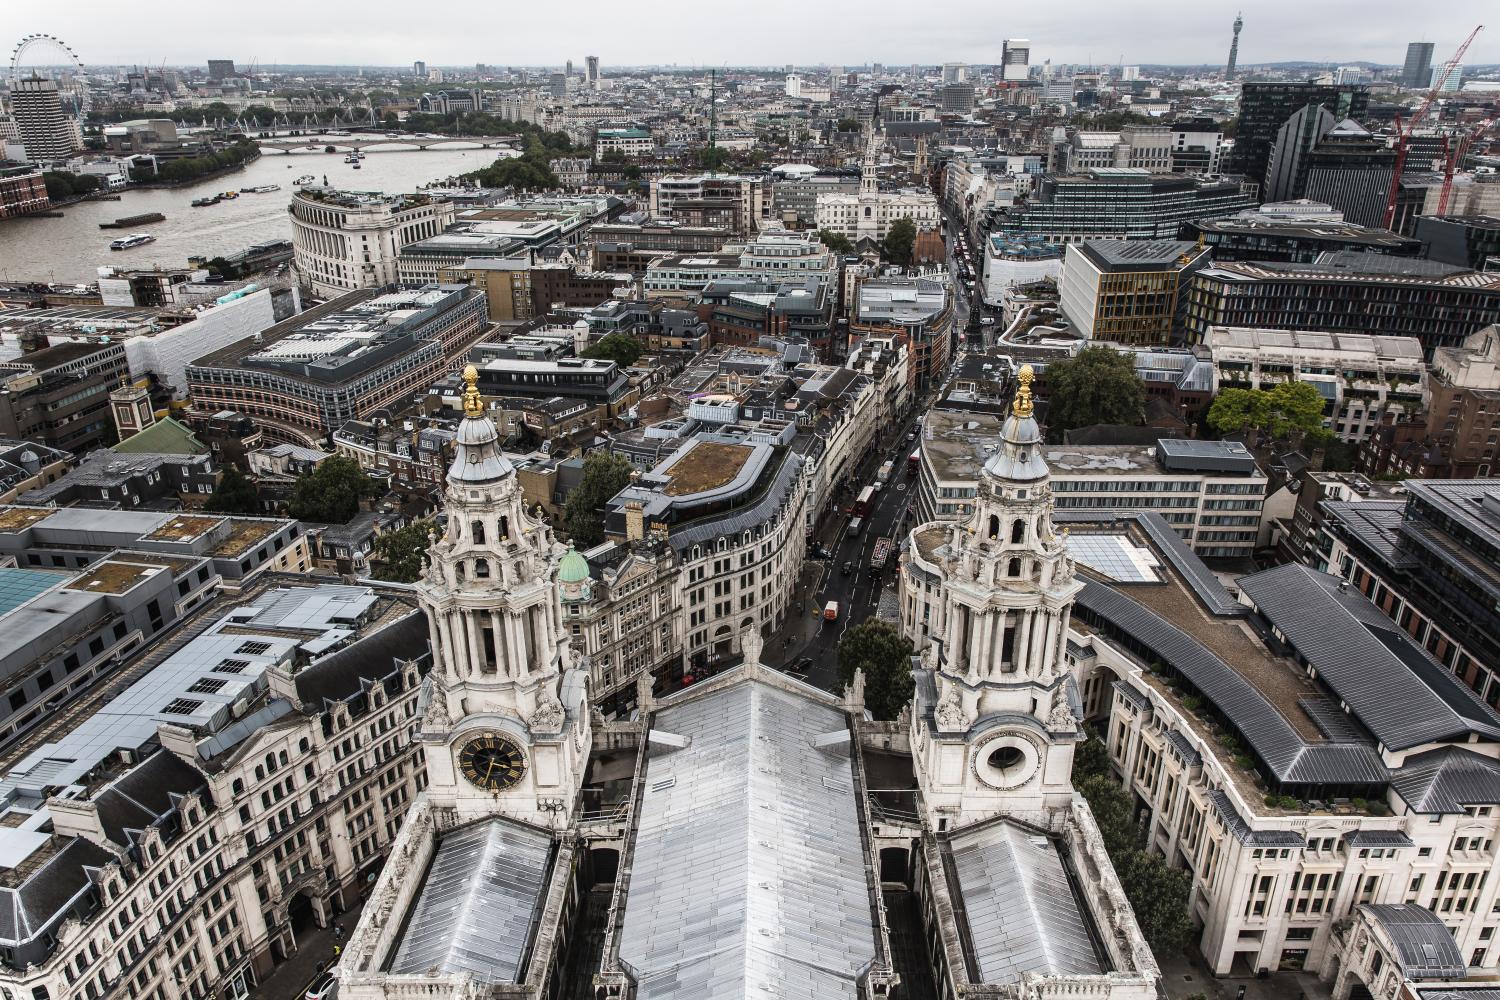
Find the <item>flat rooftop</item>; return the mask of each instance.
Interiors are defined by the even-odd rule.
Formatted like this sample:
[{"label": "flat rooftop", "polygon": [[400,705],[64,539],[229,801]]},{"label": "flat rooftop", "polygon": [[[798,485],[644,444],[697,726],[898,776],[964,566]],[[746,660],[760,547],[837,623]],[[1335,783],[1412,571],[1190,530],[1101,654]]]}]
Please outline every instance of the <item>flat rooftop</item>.
[{"label": "flat rooftop", "polygon": [[664,473],[670,480],[662,491],[670,496],[688,496],[719,488],[733,481],[755,450],[748,446],[706,441],[699,441]]}]

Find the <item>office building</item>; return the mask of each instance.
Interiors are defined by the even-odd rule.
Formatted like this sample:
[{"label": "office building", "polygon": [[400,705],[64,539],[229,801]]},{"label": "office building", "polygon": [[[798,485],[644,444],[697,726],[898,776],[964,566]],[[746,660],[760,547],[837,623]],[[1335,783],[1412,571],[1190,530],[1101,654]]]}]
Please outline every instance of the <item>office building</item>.
[{"label": "office building", "polygon": [[1406,497],[1395,501],[1325,502],[1323,533],[1319,541],[1320,558],[1355,591],[1366,596],[1393,631],[1408,637],[1442,666],[1442,675],[1455,677],[1488,706],[1500,705],[1500,615],[1493,592],[1500,569],[1500,496],[1494,479],[1405,480]]},{"label": "office building", "polygon": [[1210,251],[1192,243],[1177,241],[1094,240],[1068,244],[1059,283],[1060,307],[1076,334],[1086,339],[1134,345],[1166,346],[1181,340],[1186,306],[1185,290],[1194,273],[1210,261]]},{"label": "office building", "polygon": [[421,80],[426,80],[428,76],[428,69],[425,61],[418,60],[413,63],[412,72],[413,76]]},{"label": "office building", "polygon": [[955,82],[942,85],[939,92],[939,102],[941,110],[945,113],[967,115],[973,112],[975,105],[975,89],[973,84],[965,82]]},{"label": "office building", "polygon": [[1190,342],[1202,343],[1210,326],[1225,326],[1417,337],[1428,357],[1438,347],[1460,345],[1469,335],[1500,320],[1500,273],[1482,273],[1429,261],[1364,252],[1324,253],[1315,263],[1239,262],[1213,263],[1197,272],[1189,292],[1186,324]]},{"label": "office building", "polygon": [[965,82],[969,79],[968,66],[963,63],[951,62],[943,64],[941,72],[941,84],[946,85]]},{"label": "office building", "polygon": [[1234,156],[1229,169],[1261,184],[1266,175],[1272,148],[1283,125],[1299,110],[1309,105],[1321,105],[1338,121],[1364,118],[1368,105],[1368,89],[1361,85],[1340,86],[1308,83],[1270,83],[1248,82],[1241,87],[1240,110],[1236,126]]},{"label": "office building", "polygon": [[1166,126],[1150,126],[1130,125],[1118,132],[1073,132],[1065,151],[1065,173],[1084,174],[1096,168],[1140,168],[1154,173],[1177,172],[1173,170],[1174,132]]},{"label": "office building", "polygon": [[[1383,228],[1359,225],[1342,220],[1343,213],[1317,203],[1303,201],[1293,203],[1267,204],[1234,217],[1185,223],[1180,232],[1180,239],[1199,241],[1211,249],[1214,261],[1272,261],[1313,264],[1325,253],[1351,251],[1405,257],[1424,256],[1423,239],[1403,236]],[[1461,265],[1465,262],[1428,254],[1432,259]]]},{"label": "office building", "polygon": [[685,219],[689,206],[701,212],[705,206],[718,207],[731,220],[728,224],[737,236],[752,236],[760,229],[770,201],[767,178],[707,174],[683,176],[654,176],[651,180],[650,205],[652,217],[678,219],[689,225],[702,225]]},{"label": "office building", "polygon": [[1491,326],[1472,334],[1461,346],[1441,348],[1433,352],[1425,440],[1435,445],[1444,478],[1488,478],[1500,473],[1500,377],[1500,327]]},{"label": "office building", "polygon": [[210,79],[217,82],[232,78],[237,75],[234,61],[230,59],[208,59],[207,64],[208,74]]},{"label": "office building", "polygon": [[[1150,445],[1044,445],[1043,456],[1051,476],[1051,489],[1059,511],[1153,511],[1201,556],[1227,558],[1248,557],[1258,544],[1268,479],[1242,443],[1230,442],[1161,439]],[[990,456],[1000,420],[994,413],[940,406],[923,416],[915,506],[918,521],[961,521],[973,513],[983,467]]]},{"label": "office building", "polygon": [[902,344],[906,350],[909,363],[908,388],[918,398],[942,383],[957,337],[950,291],[943,282],[929,278],[892,278],[863,278],[856,283],[849,323],[850,349],[866,338]]},{"label": "office building", "polygon": [[80,455],[115,439],[108,394],[129,370],[124,345],[117,341],[106,343],[61,343],[30,351],[0,365],[0,436],[28,440]]},{"label": "office building", "polygon": [[986,304],[997,307],[1001,305],[1009,292],[1017,287],[1046,279],[1056,280],[1063,271],[1063,253],[1059,248],[1037,236],[1026,238],[995,234],[984,240],[984,249],[982,294]]},{"label": "office building", "polygon": [[303,187],[292,197],[291,210],[295,266],[300,282],[319,297],[334,297],[358,289],[381,287],[397,280],[399,253],[409,244],[438,235],[454,221],[453,203],[420,195],[385,195]]},{"label": "office building", "polygon": [[1222,172],[1223,133],[1210,118],[1179,120],[1170,125],[1171,140],[1170,170],[1174,173],[1217,175]]},{"label": "office building", "polygon": [[30,76],[12,80],[10,87],[10,104],[19,139],[28,161],[37,164],[51,164],[73,158],[82,146],[81,128],[71,106],[65,108],[57,82],[34,74]]},{"label": "office building", "polygon": [[1326,203],[1343,212],[1346,220],[1354,224],[1375,227],[1384,224],[1386,203],[1395,166],[1396,155],[1383,138],[1377,138],[1357,123],[1346,119],[1323,134],[1308,152],[1305,186],[1299,196]]},{"label": "office building", "polygon": [[1305,197],[1309,153],[1322,137],[1340,123],[1323,105],[1309,104],[1293,113],[1280,127],[1272,144],[1268,162],[1261,189],[1264,200],[1270,202],[1284,202]]},{"label": "office building", "polygon": [[994,230],[1020,235],[1038,235],[1052,243],[1069,243],[1090,240],[1151,239],[1175,239],[1183,222],[1233,216],[1257,204],[1238,182],[1202,179],[1184,175],[1156,174],[1141,168],[1097,168],[1082,176],[1048,175],[1042,178],[1031,198],[1025,204],[992,210],[989,221]]},{"label": "office building", "polygon": [[1004,39],[1002,46],[1002,77],[1004,82],[1023,82],[1029,78],[1030,41],[1023,39]]},{"label": "office building", "polygon": [[197,359],[186,368],[186,380],[196,407],[204,411],[233,410],[254,417],[271,440],[315,447],[348,419],[364,419],[380,408],[398,407],[447,372],[487,331],[485,295],[467,286],[429,285],[416,289],[355,291],[276,325],[259,334]]},{"label": "office building", "polygon": [[1430,87],[1432,63],[1435,44],[1431,42],[1410,42],[1407,47],[1405,59],[1399,82],[1408,89],[1426,89]]},{"label": "office building", "polygon": [[597,162],[617,157],[632,158],[653,156],[656,148],[655,140],[649,130],[638,128],[597,129],[595,136],[594,153]]},{"label": "office building", "polygon": [[42,171],[30,165],[23,165],[0,161],[0,220],[11,218],[47,210],[51,206]]},{"label": "office building", "polygon": [[1209,350],[1215,372],[1216,392],[1228,388],[1268,389],[1284,381],[1306,382],[1316,387],[1327,403],[1324,425],[1340,440],[1359,444],[1380,426],[1415,419],[1424,407],[1429,387],[1421,342],[1417,338],[1218,327],[1210,330],[1204,344]]},{"label": "office building", "polygon": [[1449,215],[1445,216],[1421,216],[1417,218],[1414,233],[1415,241],[1426,246],[1429,259],[1456,266],[1479,270],[1500,270],[1500,217],[1492,215]]},{"label": "office building", "polygon": [[595,91],[600,90],[600,65],[599,56],[589,54],[586,58],[586,70],[585,81],[588,89]]}]

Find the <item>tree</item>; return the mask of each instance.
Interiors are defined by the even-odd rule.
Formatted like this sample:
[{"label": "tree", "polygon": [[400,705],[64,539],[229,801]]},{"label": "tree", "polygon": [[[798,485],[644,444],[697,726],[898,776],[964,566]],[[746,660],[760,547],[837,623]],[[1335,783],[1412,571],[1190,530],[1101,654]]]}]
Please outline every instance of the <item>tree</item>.
[{"label": "tree", "polygon": [[626,333],[609,333],[580,353],[585,358],[608,360],[616,361],[621,367],[627,367],[635,362],[644,352],[644,347],[638,339]]},{"label": "tree", "polygon": [[586,548],[604,541],[603,520],[603,508],[606,502],[616,495],[630,483],[633,467],[628,459],[622,455],[596,448],[585,457],[581,482],[567,497],[564,513],[564,524],[577,548]]},{"label": "tree", "polygon": [[864,703],[876,719],[894,720],[911,700],[914,688],[910,658],[913,653],[913,644],[891,623],[879,620],[870,620],[848,629],[837,648],[838,674],[845,685],[852,683],[856,669],[864,673]]},{"label": "tree", "polygon": [[1047,400],[1046,416],[1049,435],[1053,441],[1060,442],[1066,430],[1094,424],[1117,424],[1140,425],[1144,423],[1145,384],[1136,373],[1130,356],[1101,345],[1083,348],[1074,358],[1051,362],[1046,368]]},{"label": "tree", "polygon": [[382,123],[385,128],[389,129],[393,129],[398,127],[400,123],[398,115],[394,112],[386,112],[382,118]]},{"label": "tree", "polygon": [[704,170],[713,171],[720,170],[729,159],[729,151],[722,147],[714,146],[698,151],[699,166]]},{"label": "tree", "polygon": [[338,524],[346,523],[358,513],[360,500],[376,495],[376,485],[368,478],[355,460],[347,456],[337,455],[324,460],[311,474],[300,477],[294,487],[289,504],[289,513],[294,518],[315,523]]},{"label": "tree", "polygon": [[1188,870],[1171,868],[1159,854],[1137,849],[1126,854],[1122,861],[1115,860],[1116,871],[1143,934],[1153,951],[1159,955],[1179,953],[1189,944],[1193,931],[1189,902],[1192,875]]},{"label": "tree", "polygon": [[851,255],[854,251],[854,247],[850,240],[842,234],[828,229],[822,229],[818,231],[818,239],[834,253],[843,256]]},{"label": "tree", "polygon": [[855,119],[851,118],[840,118],[835,127],[837,132],[856,132],[860,130],[859,122]]},{"label": "tree", "polygon": [[1267,403],[1266,394],[1261,390],[1232,387],[1223,390],[1215,397],[1206,418],[1210,427],[1222,434],[1237,433],[1247,433],[1250,429],[1264,426],[1267,418],[1266,413]]},{"label": "tree", "polygon": [[882,243],[882,256],[891,263],[905,266],[911,264],[917,231],[914,221],[907,216],[892,223]]},{"label": "tree", "polygon": [[374,554],[380,564],[373,573],[374,579],[398,582],[411,583],[419,580],[429,543],[433,523],[429,520],[422,520],[393,531],[384,532],[375,539]]},{"label": "tree", "polygon": [[225,467],[212,495],[206,503],[204,509],[209,512],[218,513],[251,515],[261,513],[257,489],[253,481],[232,464]]},{"label": "tree", "polygon": [[1322,443],[1329,435],[1322,423],[1326,404],[1322,395],[1311,382],[1285,381],[1268,390],[1237,388],[1224,389],[1215,399],[1207,415],[1209,425],[1221,433],[1247,433],[1254,430],[1278,441]]},{"label": "tree", "polygon": [[1323,396],[1312,383],[1299,381],[1284,381],[1268,392],[1268,430],[1273,439],[1297,441],[1308,437],[1317,438],[1323,436],[1323,418],[1326,404]]}]

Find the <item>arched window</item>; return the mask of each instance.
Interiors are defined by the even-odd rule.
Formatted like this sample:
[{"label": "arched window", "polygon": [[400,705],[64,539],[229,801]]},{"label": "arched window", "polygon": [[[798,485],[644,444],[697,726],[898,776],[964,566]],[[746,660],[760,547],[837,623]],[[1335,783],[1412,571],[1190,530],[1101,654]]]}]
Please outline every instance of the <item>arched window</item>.
[{"label": "arched window", "polygon": [[1008,577],[1016,578],[1021,576],[1022,566],[1022,560],[1018,558],[1013,558],[1009,561],[1007,573]]},{"label": "arched window", "polygon": [[475,577],[481,579],[487,579],[490,575],[490,568],[487,560],[478,558],[475,562]]},{"label": "arched window", "polygon": [[458,581],[463,582],[466,578],[465,564],[460,561],[455,564],[455,574]]},{"label": "arched window", "polygon": [[1012,525],[1010,541],[1014,544],[1022,542],[1025,528],[1025,522],[1021,519],[1016,519]]},{"label": "arched window", "polygon": [[471,524],[471,530],[472,542],[477,545],[485,544],[485,536],[484,525],[482,521],[475,520]]},{"label": "arched window", "polygon": [[991,515],[989,519],[989,524],[988,539],[993,540],[998,539],[999,533],[999,519],[998,515]]}]

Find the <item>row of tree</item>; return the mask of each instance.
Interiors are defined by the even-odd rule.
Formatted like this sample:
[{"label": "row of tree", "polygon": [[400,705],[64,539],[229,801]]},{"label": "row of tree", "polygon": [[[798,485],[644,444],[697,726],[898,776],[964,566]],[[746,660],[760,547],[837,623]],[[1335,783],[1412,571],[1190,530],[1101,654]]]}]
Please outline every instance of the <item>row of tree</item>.
[{"label": "row of tree", "polygon": [[49,199],[54,202],[95,192],[103,186],[102,179],[95,175],[48,171],[42,175]]},{"label": "row of tree", "polygon": [[[889,263],[902,266],[910,266],[914,259],[914,251],[917,229],[915,222],[908,217],[894,221],[880,245],[881,258]],[[841,233],[827,229],[822,229],[818,231],[818,239],[833,252],[842,256],[853,254],[856,249],[853,243]]]},{"label": "row of tree", "polygon": [[176,159],[158,160],[155,174],[151,173],[149,166],[131,170],[131,179],[139,183],[162,182],[185,182],[223,170],[239,166],[258,157],[260,153],[256,144],[244,138],[233,143],[198,156]]}]

